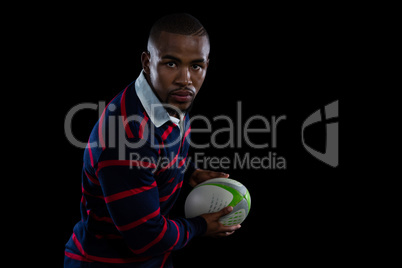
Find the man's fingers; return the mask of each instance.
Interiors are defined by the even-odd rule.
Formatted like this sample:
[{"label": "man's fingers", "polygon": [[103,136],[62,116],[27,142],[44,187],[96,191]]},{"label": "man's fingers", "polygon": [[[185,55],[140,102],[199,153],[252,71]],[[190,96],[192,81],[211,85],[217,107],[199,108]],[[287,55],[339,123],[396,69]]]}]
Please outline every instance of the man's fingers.
[{"label": "man's fingers", "polygon": [[238,225],[230,226],[224,226],[222,230],[224,232],[233,232],[241,228],[241,226],[239,223]]},{"label": "man's fingers", "polygon": [[221,222],[219,220],[221,217],[233,211],[233,207],[229,206],[217,212],[213,213],[209,213],[201,215],[206,221],[207,223],[207,229],[205,235],[210,236],[218,237],[227,236],[232,234],[242,226],[240,224],[232,226],[226,226]]},{"label": "man's fingers", "polygon": [[220,237],[225,237],[230,235],[234,233],[234,231],[230,232],[223,232],[216,235]]},{"label": "man's fingers", "polygon": [[218,218],[219,216],[219,218],[228,214],[233,211],[233,207],[231,206],[227,207],[226,207],[221,210],[217,212],[216,211]]},{"label": "man's fingers", "polygon": [[211,171],[207,174],[211,177],[209,178],[219,178],[223,177],[224,178],[228,178],[229,176],[230,175],[222,172],[219,172]]},{"label": "man's fingers", "polygon": [[241,228],[241,227],[240,223],[239,225],[229,226],[223,226],[221,229],[221,233],[230,233],[230,234]]},{"label": "man's fingers", "polygon": [[242,227],[240,226],[242,225],[237,225],[233,226],[226,226],[221,229],[223,230],[216,235],[222,237],[223,237],[231,235],[237,230]]}]

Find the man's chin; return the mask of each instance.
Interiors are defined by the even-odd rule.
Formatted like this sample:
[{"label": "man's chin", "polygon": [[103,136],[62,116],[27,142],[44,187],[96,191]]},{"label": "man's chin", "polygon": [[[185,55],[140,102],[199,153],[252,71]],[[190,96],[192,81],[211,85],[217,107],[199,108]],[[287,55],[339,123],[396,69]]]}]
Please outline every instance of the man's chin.
[{"label": "man's chin", "polygon": [[171,105],[173,109],[177,111],[186,112],[190,107],[192,103],[193,102],[186,102],[180,103],[174,102],[170,102],[170,107]]}]

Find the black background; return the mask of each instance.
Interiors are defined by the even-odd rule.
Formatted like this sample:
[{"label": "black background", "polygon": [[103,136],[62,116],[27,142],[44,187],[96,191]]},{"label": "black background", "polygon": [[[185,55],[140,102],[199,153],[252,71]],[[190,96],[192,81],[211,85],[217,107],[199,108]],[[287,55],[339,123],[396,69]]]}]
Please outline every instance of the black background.
[{"label": "black background", "polygon": [[[207,156],[232,156],[236,154],[263,157],[272,151],[286,159],[286,169],[236,169],[222,170],[248,187],[252,200],[251,211],[242,228],[230,237],[219,239],[200,237],[193,240],[183,249],[173,253],[175,267],[211,267],[232,266],[251,262],[250,267],[261,267],[255,263],[278,266],[301,264],[319,266],[343,263],[355,254],[356,235],[353,219],[354,209],[350,203],[352,185],[350,177],[345,177],[353,162],[345,148],[346,112],[349,100],[346,96],[353,90],[356,46],[355,42],[359,23],[353,20],[353,12],[347,8],[316,6],[248,6],[235,6],[218,9],[214,7],[151,7],[145,4],[110,8],[106,6],[65,7],[54,13],[44,22],[49,55],[47,63],[50,70],[47,75],[54,94],[52,113],[56,121],[47,122],[58,141],[51,143],[60,152],[54,160],[53,179],[57,178],[59,192],[53,201],[57,206],[54,216],[60,224],[55,248],[56,265],[63,266],[64,246],[72,232],[74,224],[80,220],[81,172],[83,150],[70,144],[64,133],[64,118],[71,107],[84,102],[97,103],[102,100],[107,103],[128,84],[136,79],[141,70],[140,55],[145,48],[148,32],[154,21],[163,15],[174,12],[187,12],[197,17],[204,25],[209,33],[211,41],[210,64],[205,82],[195,101],[191,115],[204,115],[211,119],[218,114],[236,118],[237,101],[242,103],[242,124],[251,116],[259,114],[266,117],[286,115],[286,120],[280,122],[277,131],[278,141],[277,148],[254,149],[244,144],[241,148],[195,150],[191,153],[202,152]],[[301,126],[308,115],[339,99],[339,167],[333,168],[314,158],[304,149],[301,140]],[[85,142],[98,118],[98,111],[87,110],[77,113],[72,122],[72,130],[78,140]],[[325,125],[318,124],[305,131],[306,139],[311,147],[324,151],[325,139]],[[270,133],[250,134],[253,143],[271,143]],[[183,185],[183,190],[174,212],[180,216],[189,187]],[[202,143],[209,140],[209,134],[197,134],[192,137]],[[213,128],[222,126],[220,121]],[[255,127],[262,127],[256,122]]]}]

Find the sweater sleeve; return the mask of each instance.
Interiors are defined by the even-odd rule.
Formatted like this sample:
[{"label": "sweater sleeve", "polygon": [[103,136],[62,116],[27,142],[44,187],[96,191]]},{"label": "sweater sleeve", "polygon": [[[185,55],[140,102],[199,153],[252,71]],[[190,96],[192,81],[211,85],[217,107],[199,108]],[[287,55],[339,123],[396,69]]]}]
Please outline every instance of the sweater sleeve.
[{"label": "sweater sleeve", "polygon": [[205,233],[206,229],[206,221],[201,217],[197,217],[189,219],[182,218],[174,219],[168,219],[160,213],[158,186],[155,179],[154,174],[158,157],[157,153],[148,143],[139,148],[131,149],[128,155],[135,153],[138,160],[126,159],[120,160],[116,153],[107,149],[103,152],[99,160],[96,171],[103,193],[107,208],[114,224],[117,229],[122,235],[131,251],[140,256],[154,256],[170,251],[179,249],[185,246],[189,240],[198,235]]}]

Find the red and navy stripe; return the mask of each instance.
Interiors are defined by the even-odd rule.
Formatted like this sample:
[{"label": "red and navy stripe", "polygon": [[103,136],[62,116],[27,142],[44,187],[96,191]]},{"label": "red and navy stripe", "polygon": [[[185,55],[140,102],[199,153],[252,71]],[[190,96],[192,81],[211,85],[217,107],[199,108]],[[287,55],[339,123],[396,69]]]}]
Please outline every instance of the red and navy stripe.
[{"label": "red and navy stripe", "polygon": [[[183,185],[185,168],[194,170],[193,166],[187,167],[187,157],[190,136],[189,117],[185,117],[185,126],[183,138],[178,142],[172,144],[180,135],[179,127],[169,121],[158,128],[153,125],[152,120],[146,112],[136,94],[133,82],[119,94],[106,106],[92,132],[85,151],[82,176],[81,221],[74,227],[74,232],[66,246],[65,256],[75,261],[90,262],[117,263],[121,264],[130,263],[131,267],[143,266],[152,267],[163,267],[167,262],[171,251],[184,247],[192,237],[204,233],[206,226],[205,221],[201,217],[190,219],[169,219],[168,215],[178,196]],[[111,127],[117,127],[128,141],[121,156],[118,138],[123,136],[112,137],[115,130]],[[129,144],[143,140],[143,146],[132,149]],[[130,159],[131,152],[140,155],[141,159]]]}]

